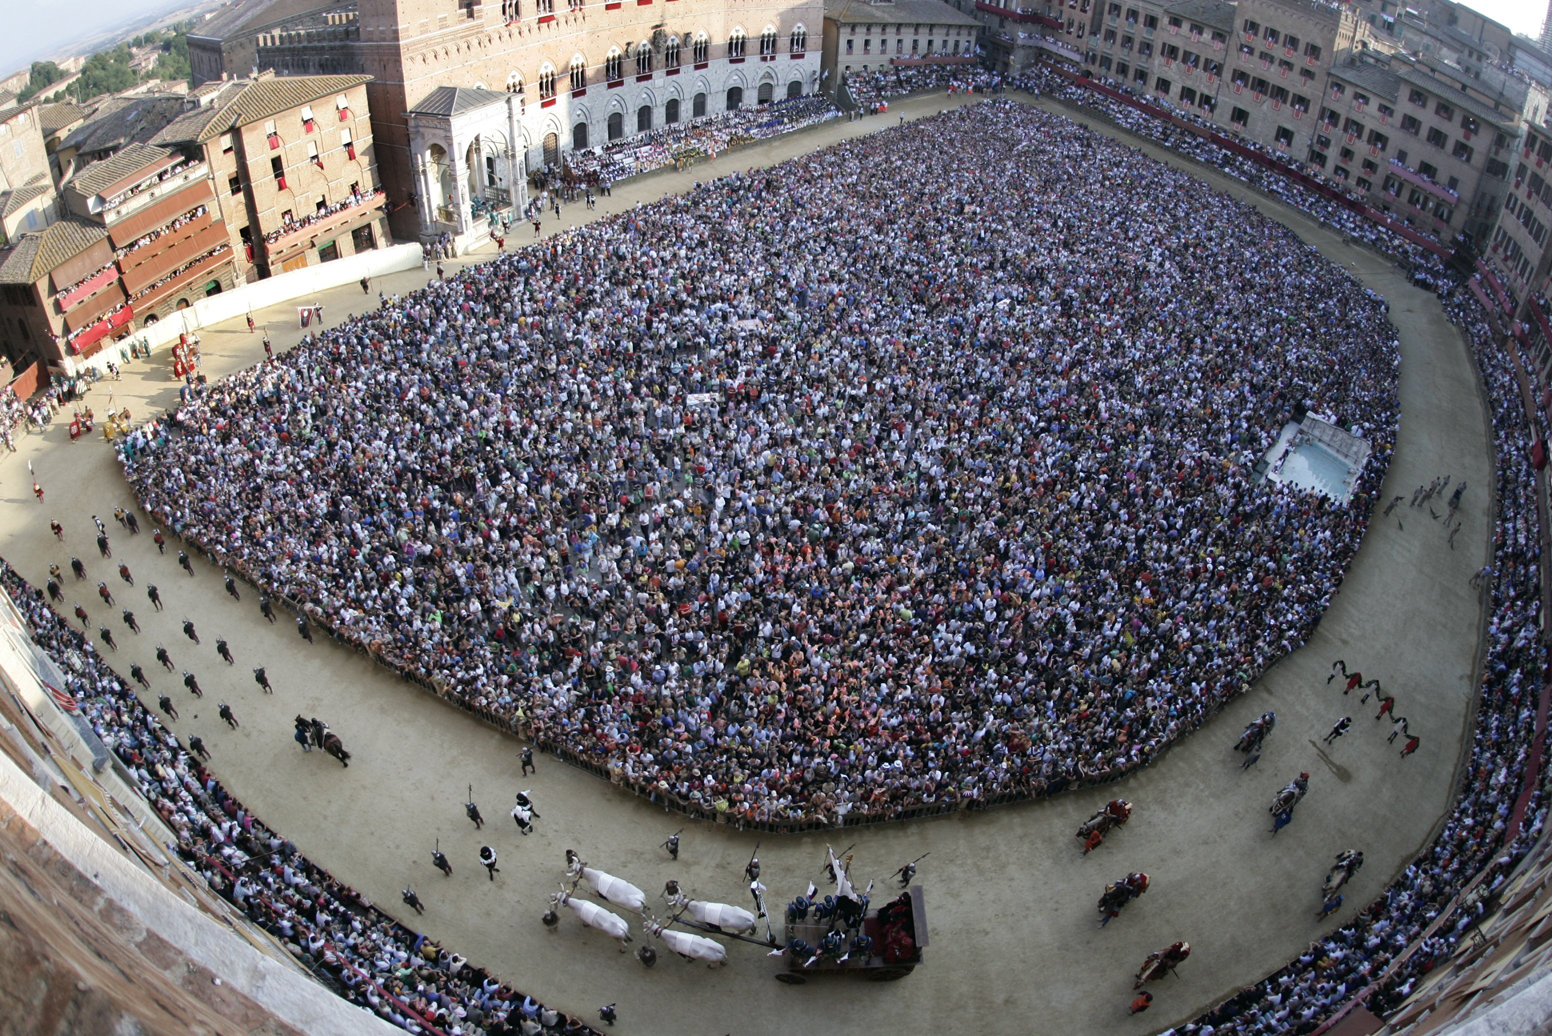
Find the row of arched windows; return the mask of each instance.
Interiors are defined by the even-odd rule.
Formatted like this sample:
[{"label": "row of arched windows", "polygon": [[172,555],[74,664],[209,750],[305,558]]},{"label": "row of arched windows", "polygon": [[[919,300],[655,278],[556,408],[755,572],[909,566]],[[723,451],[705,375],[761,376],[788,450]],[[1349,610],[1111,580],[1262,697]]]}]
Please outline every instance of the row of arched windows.
[{"label": "row of arched windows", "polygon": [[[613,46],[604,59],[603,72],[605,81],[616,81],[622,78],[626,56],[632,57],[636,75],[649,74],[655,70],[657,53],[651,42],[644,40],[627,51]],[[574,91],[584,89],[588,82],[588,66],[585,58],[579,54],[574,56],[569,66],[569,88]],[[672,70],[681,67],[681,43],[678,37],[670,36],[664,44],[661,52],[662,68]],[[539,73],[539,93],[541,101],[553,97],[556,89],[557,70],[547,62]],[[709,60],[710,40],[705,32],[699,32],[690,43],[692,62],[702,64]],[[745,55],[746,35],[741,28],[733,31],[727,42],[727,57],[740,59]],[[759,42],[760,56],[773,56],[777,51],[777,34],[775,29],[767,27],[762,33]],[[807,31],[800,25],[789,34],[789,52],[801,55],[806,52]],[[505,87],[509,92],[523,92],[523,81],[520,73],[512,72]]]}]

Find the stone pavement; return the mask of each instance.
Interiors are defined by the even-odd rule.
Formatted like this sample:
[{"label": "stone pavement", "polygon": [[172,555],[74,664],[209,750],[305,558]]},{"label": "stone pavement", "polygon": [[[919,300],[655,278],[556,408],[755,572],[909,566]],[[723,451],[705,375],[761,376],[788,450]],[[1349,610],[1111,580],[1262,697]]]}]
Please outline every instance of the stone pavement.
[{"label": "stone pavement", "polygon": [[[1162,1029],[1277,968],[1378,893],[1427,840],[1450,798],[1470,704],[1482,611],[1466,581],[1489,557],[1491,464],[1487,428],[1465,347],[1432,296],[1412,288],[1391,264],[1263,198],[1267,210],[1388,298],[1402,338],[1401,431],[1385,494],[1395,496],[1446,472],[1469,483],[1455,551],[1425,511],[1398,509],[1406,525],[1376,517],[1345,583],[1309,646],[1275,666],[1248,694],[1149,769],[1117,785],[981,814],[836,832],[837,848],[857,840],[853,881],[887,886],[891,871],[920,853],[932,935],[925,966],[898,984],[831,978],[792,988],[773,981],[779,963],[754,946],[730,942],[730,966],[712,972],[666,955],[649,971],[566,912],[555,935],[538,922],[560,880],[566,848],[656,895],[674,877],[696,897],[745,905],[741,870],[758,840],[718,825],[688,824],[677,864],[657,845],[685,821],[549,757],[534,777],[518,777],[518,744],[343,648],[302,642],[289,621],[266,625],[249,590],[238,604],[223,593],[218,572],[201,563],[191,580],[143,536],[114,535],[114,562],[97,561],[90,518],[132,501],[101,439],[70,444],[62,421],[0,464],[0,553],[40,587],[50,562],[81,556],[92,582],[67,586],[67,600],[114,628],[121,650],[107,655],[125,673],[134,660],[181,706],[178,734],[200,733],[212,750],[214,771],[259,815],[343,880],[398,914],[398,889],[416,886],[428,912],[407,922],[554,1005],[595,1019],[598,1004],[619,1002],[619,1033],[707,1034],[811,1031],[1143,1033]],[[888,116],[829,125],[745,148],[688,172],[662,171],[619,186],[594,214],[568,205],[563,226],[619,211],[708,177],[764,164],[945,107],[938,95],[897,104]],[[1367,710],[1324,679],[1336,657],[1383,681],[1424,741],[1415,758],[1401,760]],[[773,908],[822,879],[823,836],[768,837],[758,845]],[[165,352],[94,389],[90,402],[101,412],[110,392],[139,417],[176,399]],[[1178,977],[1159,982],[1149,1014],[1129,1019],[1130,977],[1146,954],[1183,937],[1195,950]],[[206,372],[214,379],[260,359],[259,337],[239,323],[203,333]],[[1369,862],[1349,890],[1347,910],[1317,924],[1320,879],[1339,850],[1361,848]],[[1082,818],[1116,794],[1135,803],[1133,822],[1085,859],[1072,834]],[[1151,873],[1152,891],[1100,932],[1094,904],[1105,883],[1135,869]],[[296,713],[324,718],[355,755],[348,771],[319,751],[304,756],[289,736]],[[376,281],[368,300],[355,285],[321,294],[330,325],[388,292],[411,291],[427,277],[419,269]],[[1272,841],[1266,807],[1274,791],[1301,770],[1312,772],[1311,791],[1292,825]],[[1244,774],[1229,747],[1252,716],[1274,708],[1280,720],[1258,767]],[[196,703],[151,657],[158,641],[199,677],[207,699]],[[522,837],[507,816],[513,791],[531,788],[541,815],[535,835]],[[137,638],[96,600],[99,578],[135,610],[145,632]],[[290,305],[257,314],[279,349],[301,337]],[[500,850],[502,873],[490,883],[475,859],[484,841]],[[470,783],[489,825],[476,834],[461,808]],[[1355,729],[1329,749],[1318,741],[1340,715],[1353,715]],[[48,500],[33,501],[23,460],[32,459]],[[266,698],[250,679],[252,666],[265,665],[276,694]],[[429,863],[437,838],[455,870],[445,879]],[[159,584],[168,610],[154,614],[143,593],[147,581]],[[228,637],[238,665],[228,669],[212,648],[217,635]],[[195,619],[205,646],[196,648],[178,629],[184,615]],[[243,725],[230,732],[215,714],[223,698]],[[1181,162],[1207,180],[1244,196],[1245,188]],[[113,571],[123,559],[139,585],[125,588]],[[67,544],[52,541],[49,517],[66,523]]]}]

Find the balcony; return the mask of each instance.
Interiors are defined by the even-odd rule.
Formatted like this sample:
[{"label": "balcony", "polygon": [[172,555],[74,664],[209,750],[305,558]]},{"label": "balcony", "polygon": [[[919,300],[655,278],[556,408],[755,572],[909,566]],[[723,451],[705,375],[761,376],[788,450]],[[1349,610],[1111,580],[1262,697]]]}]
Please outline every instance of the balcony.
[{"label": "balcony", "polygon": [[133,308],[142,313],[149,313],[172,296],[187,290],[198,290],[204,280],[214,276],[220,268],[232,262],[232,251],[228,248],[202,260],[141,296],[133,300]]},{"label": "balcony", "polygon": [[204,233],[215,220],[215,214],[208,211],[189,221],[176,229],[159,237],[136,249],[124,253],[118,260],[119,269],[128,275],[147,263],[157,263],[162,255],[187,239]]},{"label": "balcony", "polygon": [[115,224],[146,208],[159,200],[176,193],[195,182],[208,180],[209,167],[204,161],[197,161],[184,166],[156,183],[133,192],[113,205],[105,207],[104,218],[106,223]]},{"label": "balcony", "polygon": [[1063,27],[1061,20],[1055,17],[1038,14],[1027,8],[1017,9],[1001,7],[983,0],[977,0],[975,7],[981,11],[1021,23],[1042,25],[1053,30],[1059,30]]},{"label": "balcony", "polygon": [[61,312],[68,310],[71,306],[104,287],[118,276],[118,270],[110,264],[96,274],[66,291],[55,296],[55,300]]},{"label": "balcony", "polygon": [[165,275],[206,252],[228,241],[225,223],[211,223],[192,236],[179,240],[167,247],[159,249],[148,260],[123,271],[122,278],[126,288],[132,295],[141,291]]},{"label": "balcony", "polygon": [[365,195],[360,203],[347,205],[334,213],[286,228],[272,235],[266,235],[264,247],[267,259],[271,265],[312,246],[319,238],[331,237],[357,226],[375,217],[378,211],[384,208],[386,200],[384,192],[380,189],[369,195]]},{"label": "balcony", "polygon": [[204,181],[169,196],[150,208],[143,208],[131,218],[120,220],[109,227],[111,242],[115,247],[120,248],[132,243],[147,233],[204,204],[213,208],[216,203],[208,181]]},{"label": "balcony", "polygon": [[1390,171],[1395,175],[1408,182],[1420,187],[1439,198],[1453,204],[1459,204],[1459,194],[1442,185],[1437,184],[1409,168],[1394,158],[1390,162]]},{"label": "balcony", "polygon": [[125,291],[115,282],[109,289],[101,292],[90,300],[65,314],[64,322],[68,331],[75,332],[101,318],[125,300]]}]

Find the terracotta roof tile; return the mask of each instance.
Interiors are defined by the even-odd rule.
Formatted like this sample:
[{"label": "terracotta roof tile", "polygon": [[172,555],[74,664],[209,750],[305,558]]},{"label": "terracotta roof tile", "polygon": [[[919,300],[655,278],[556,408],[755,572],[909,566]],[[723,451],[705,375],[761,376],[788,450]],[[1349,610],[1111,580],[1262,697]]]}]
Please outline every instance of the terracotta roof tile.
[{"label": "terracotta roof tile", "polygon": [[108,235],[104,226],[70,217],[49,225],[41,231],[25,235],[0,263],[0,283],[31,284]]}]

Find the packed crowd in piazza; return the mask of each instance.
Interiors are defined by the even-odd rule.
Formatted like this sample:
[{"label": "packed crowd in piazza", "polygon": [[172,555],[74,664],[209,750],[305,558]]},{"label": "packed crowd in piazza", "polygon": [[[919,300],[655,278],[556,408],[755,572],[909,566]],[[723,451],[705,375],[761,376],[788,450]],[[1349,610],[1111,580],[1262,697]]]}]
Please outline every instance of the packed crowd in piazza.
[{"label": "packed crowd in piazza", "polygon": [[[1541,786],[1533,789],[1517,839],[1505,844],[1508,821],[1524,783],[1527,745],[1534,739],[1538,693],[1543,684],[1545,651],[1540,644],[1540,555],[1534,470],[1526,463],[1522,445],[1549,431],[1528,422],[1511,365],[1466,287],[1457,284],[1445,293],[1446,312],[1468,338],[1482,374],[1492,412],[1497,475],[1497,513],[1487,641],[1470,756],[1460,794],[1437,837],[1378,898],[1283,969],[1174,1031],[1181,1036],[1300,1036],[1314,1031],[1338,1009],[1360,996],[1373,1012],[1383,1015],[1399,1006],[1424,975],[1446,959],[1489,908],[1493,893],[1542,834],[1547,804]],[[1472,903],[1454,903],[1473,879],[1481,895]],[[1433,933],[1424,935],[1431,924],[1452,904],[1458,906]],[[1414,943],[1417,948],[1403,962],[1397,959]]]},{"label": "packed crowd in piazza", "polygon": [[[1376,978],[1396,952],[1414,940],[1469,878],[1485,865],[1484,886],[1494,887],[1539,833],[1544,816],[1540,794],[1533,798],[1524,830],[1514,845],[1501,844],[1505,821],[1520,781],[1523,759],[1520,752],[1534,721],[1533,693],[1540,682],[1540,655],[1530,645],[1537,622],[1538,559],[1533,482],[1516,445],[1532,436],[1502,352],[1492,347],[1490,334],[1465,289],[1452,286],[1440,275],[1450,317],[1469,335],[1489,391],[1498,453],[1499,508],[1488,650],[1470,771],[1462,796],[1439,838],[1380,899],[1278,973],[1175,1032],[1205,1034],[1311,1031],[1336,1008]],[[272,409],[280,405],[281,392],[308,387],[295,373],[287,379],[273,370],[249,377],[244,385],[219,385],[202,410],[179,417],[176,427],[152,428],[129,446],[131,471],[136,458],[178,447],[193,449],[192,439],[234,441],[228,430],[239,419],[254,420],[253,404]],[[447,299],[438,299],[435,288],[426,298],[392,301],[391,309],[402,313],[395,330],[421,324],[423,336],[439,323],[442,334],[488,306],[489,279],[475,274]],[[1399,1001],[1421,974],[1438,961],[1465,931],[1473,915],[1468,910],[1451,919],[1370,1002],[1377,1010]],[[332,413],[315,398],[312,413],[301,426],[288,422],[283,434],[319,423],[332,451],[349,450],[354,444],[341,445],[342,414]],[[347,354],[347,343],[314,344],[306,356],[324,383],[343,377],[337,362]],[[1295,187],[1282,187],[1274,193],[1319,218],[1342,209]],[[436,516],[452,522],[454,534],[438,544],[455,554],[459,542],[498,528],[463,530],[460,519],[441,509]],[[1405,259],[1416,248],[1383,230],[1367,243]],[[529,253],[528,269],[520,259],[503,260],[505,271],[489,271],[533,281],[538,258]],[[95,718],[122,719],[139,706],[127,692],[117,707],[99,708]],[[293,474],[322,468],[322,451],[292,455]],[[36,627],[74,636],[40,606],[32,617]],[[550,320],[538,322],[538,337],[552,346],[563,345]],[[693,362],[676,349],[677,374],[692,373]],[[463,365],[475,365],[489,358],[472,349],[461,358]],[[659,483],[675,488],[696,484],[686,475]],[[507,343],[508,356],[524,352],[517,342],[489,344],[490,352]],[[595,578],[607,569],[599,562],[589,565],[583,578]],[[230,542],[245,535],[235,520],[224,538]],[[194,512],[184,508],[180,515],[198,535]],[[365,536],[354,536],[346,553],[366,547]],[[168,744],[186,769],[199,765]],[[404,387],[410,395],[421,395],[414,374]],[[347,458],[365,460],[373,456],[369,449],[358,449]],[[629,572],[630,560],[616,559],[615,571]],[[716,353],[703,347],[693,354],[698,361]],[[394,345],[357,345],[355,349],[394,349]],[[482,438],[490,438],[497,426],[486,422]],[[1372,500],[1355,503],[1357,513],[1366,512]],[[1193,156],[1232,168],[1233,162],[1214,161],[1214,156]],[[579,613],[562,611],[561,625]],[[592,254],[607,262],[607,247]],[[593,662],[590,651],[581,656],[586,666]],[[573,381],[570,390],[579,397],[582,389]],[[454,615],[461,603],[448,597]],[[84,688],[77,691],[85,701],[91,694]],[[535,581],[544,585],[543,565]],[[363,484],[359,477],[352,481],[352,490]],[[575,506],[565,513],[587,514]],[[98,706],[112,700],[105,693]],[[207,509],[203,521],[213,522]],[[536,502],[530,513],[545,505]]]},{"label": "packed crowd in piazza", "polygon": [[[1542,786],[1533,788],[1517,839],[1505,845],[1509,817],[1524,784],[1525,748],[1534,736],[1538,692],[1544,681],[1544,653],[1537,643],[1540,624],[1540,553],[1534,471],[1524,462],[1523,445],[1552,431],[1527,417],[1513,369],[1475,298],[1439,255],[1264,167],[1066,78],[1035,71],[1017,84],[1082,106],[1123,127],[1222,171],[1407,265],[1415,282],[1437,291],[1450,318],[1471,344],[1491,408],[1497,477],[1497,506],[1486,651],[1469,767],[1459,797],[1438,837],[1377,900],[1273,975],[1172,1031],[1180,1036],[1264,1036],[1311,1033],[1356,998],[1381,1015],[1400,1005],[1427,973],[1451,954],[1544,829],[1547,803]],[[1470,906],[1456,900],[1473,880],[1482,895]],[[1179,118],[1190,115],[1151,97],[1148,103]],[[1423,936],[1446,909],[1458,906],[1434,932]],[[1282,156],[1274,156],[1282,166],[1299,168]]]},{"label": "packed crowd in piazza", "polygon": [[[840,113],[827,96],[819,94],[786,99],[709,116],[681,124],[666,126],[601,147],[568,153],[565,168],[577,183],[594,186],[606,181],[615,181],[687,161],[713,157],[737,146],[813,126],[837,117]],[[543,184],[551,192],[562,186],[559,170],[552,176],[557,182]]]},{"label": "packed crowd in piazza", "polygon": [[[742,821],[823,822],[1050,793],[1142,766],[1309,635],[1356,548],[1395,433],[1397,349],[1383,303],[1284,229],[1185,175],[1072,123],[1010,102],[989,102],[850,142],[760,173],[735,175],[469,270],[304,343],[296,353],[227,379],[124,442],[126,474],[153,514],[385,663],[683,808]],[[1375,445],[1349,505],[1258,480],[1251,471],[1292,413],[1314,403]],[[1072,188],[1099,170],[1113,187],[1100,198]]]}]

